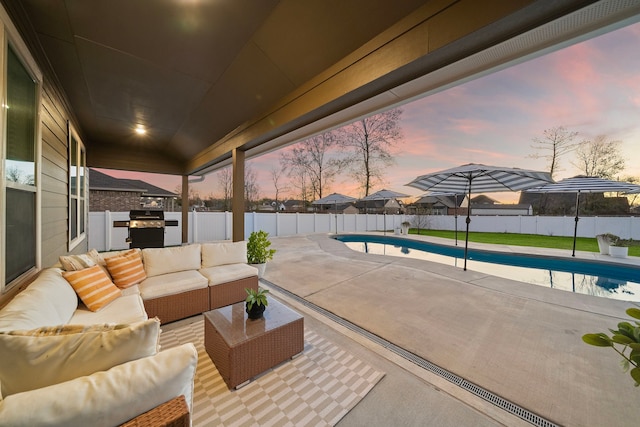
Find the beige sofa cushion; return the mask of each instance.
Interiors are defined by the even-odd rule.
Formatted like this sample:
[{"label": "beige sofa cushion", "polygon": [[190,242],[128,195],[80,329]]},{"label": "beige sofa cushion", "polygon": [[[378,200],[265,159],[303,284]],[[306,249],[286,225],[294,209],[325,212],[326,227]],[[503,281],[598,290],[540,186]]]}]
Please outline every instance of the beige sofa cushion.
[{"label": "beige sofa cushion", "polygon": [[156,318],[131,325],[104,325],[67,327],[59,327],[60,335],[49,335],[40,331],[15,331],[0,333],[0,360],[8,362],[0,364],[0,386],[3,397],[22,392],[37,389],[101,371],[129,361],[156,354],[159,348],[160,321]]},{"label": "beige sofa cushion", "polygon": [[144,267],[148,277],[189,270],[199,270],[201,262],[201,252],[199,243],[185,246],[161,248],[146,248],[142,250]]},{"label": "beige sofa cushion", "polygon": [[29,392],[12,395],[0,402],[0,423],[7,427],[35,427],[54,426],[77,427],[110,427],[119,425],[177,396],[184,395],[191,411],[193,403],[193,387],[198,355],[193,344],[186,344],[160,352],[154,356],[143,358],[116,366],[108,370]]},{"label": "beige sofa cushion", "polygon": [[75,292],[68,282],[62,277],[60,269],[50,268],[42,271],[37,279],[23,291],[14,297],[0,312],[0,331],[8,331],[22,329],[32,329],[45,326],[64,324],[68,323],[78,305],[78,298]]},{"label": "beige sofa cushion", "polygon": [[[91,312],[84,304],[80,304],[72,316],[68,323],[77,324],[115,323],[128,324],[146,320],[148,317],[142,299],[139,294],[137,286],[122,291],[125,292],[132,290],[131,293],[122,296],[113,301],[98,312]],[[51,325],[56,323],[49,323]]]},{"label": "beige sofa cushion", "polygon": [[209,280],[194,270],[186,271],[165,274],[148,278],[139,285],[141,295],[143,300],[148,300],[169,295],[173,295],[197,289],[207,288]]},{"label": "beige sofa cushion", "polygon": [[212,267],[229,264],[242,263],[247,263],[247,245],[246,241],[240,241],[238,242],[230,242],[208,243],[202,244],[202,268]]},{"label": "beige sofa cushion", "polygon": [[258,269],[247,264],[228,264],[230,265],[225,265],[206,268],[199,270],[202,275],[207,278],[209,282],[209,286],[213,286],[258,275]]}]

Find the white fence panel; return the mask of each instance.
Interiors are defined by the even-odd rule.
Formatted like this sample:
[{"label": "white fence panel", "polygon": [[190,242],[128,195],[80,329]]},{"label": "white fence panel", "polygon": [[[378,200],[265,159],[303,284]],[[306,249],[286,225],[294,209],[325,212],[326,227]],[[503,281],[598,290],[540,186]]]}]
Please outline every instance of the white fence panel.
[{"label": "white fence panel", "polygon": [[252,231],[258,231],[262,230],[268,233],[272,236],[278,236],[277,213],[257,213],[253,212],[245,214],[245,238],[247,240]]},{"label": "white fence panel", "polygon": [[[338,232],[355,232],[393,230],[400,228],[403,221],[409,221],[415,228],[417,218],[411,216],[370,214],[338,214],[326,214],[272,213],[245,213],[245,238],[253,231],[264,230],[274,237],[314,233],[332,233],[336,231],[336,219]],[[573,236],[575,223],[575,218],[571,216],[558,217],[522,216],[477,216],[471,216],[470,230],[484,232],[502,232],[559,236]],[[88,232],[89,246],[100,251],[124,249],[128,248],[127,237],[129,230],[125,227],[113,227],[114,221],[128,221],[128,212],[107,212],[90,212]],[[188,242],[199,242],[227,240],[232,239],[232,212],[189,212]],[[578,225],[578,237],[593,237],[598,234],[612,233],[626,239],[631,238],[640,241],[640,217],[580,217]],[[454,216],[433,215],[421,217],[422,228],[438,230],[455,230],[456,224]],[[178,221],[178,226],[166,226],[165,231],[165,245],[169,246],[182,244],[181,212],[167,212],[165,219]],[[459,215],[457,221],[457,231],[464,231],[466,216]]]},{"label": "white fence panel", "polygon": [[297,234],[297,218],[298,214],[294,213],[277,213],[279,222],[278,225],[278,236],[291,236]]},{"label": "white fence panel", "polygon": [[227,238],[226,219],[226,214],[223,212],[190,212],[189,220],[193,228],[193,236],[191,241],[196,242],[207,242],[224,240]]},{"label": "white fence panel", "polygon": [[[177,212],[165,212],[165,220],[178,220],[178,226],[169,226],[165,228],[165,245],[169,246],[173,246],[180,245],[182,240],[182,226],[181,228],[182,218],[181,213]],[[189,221],[190,229],[192,224],[191,214],[190,213]]]}]

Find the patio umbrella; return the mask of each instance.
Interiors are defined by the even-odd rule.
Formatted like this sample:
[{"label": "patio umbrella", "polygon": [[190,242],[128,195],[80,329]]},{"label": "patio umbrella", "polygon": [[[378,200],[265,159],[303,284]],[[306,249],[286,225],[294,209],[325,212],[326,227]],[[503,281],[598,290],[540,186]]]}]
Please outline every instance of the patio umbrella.
[{"label": "patio umbrella", "polygon": [[329,205],[334,204],[335,208],[336,230],[336,234],[338,233],[337,228],[337,203],[348,203],[356,200],[355,198],[337,193],[333,193],[329,195],[317,200],[312,202],[312,205]]},{"label": "patio umbrella", "polygon": [[575,252],[577,233],[577,229],[579,218],[579,197],[581,193],[592,193],[621,192],[630,193],[640,191],[640,186],[627,182],[610,180],[597,177],[579,176],[567,178],[558,182],[544,185],[536,188],[528,189],[527,192],[542,193],[576,193],[575,216],[575,220],[573,246],[572,256],[575,256]]},{"label": "patio umbrella", "polygon": [[383,234],[386,234],[386,210],[384,206],[386,204],[386,200],[392,199],[410,197],[408,195],[390,190],[382,189],[365,197],[359,200],[363,201],[378,200],[383,200],[383,209],[384,227]]},{"label": "patio umbrella", "polygon": [[470,205],[471,193],[488,193],[504,191],[519,191],[553,182],[549,173],[524,169],[490,166],[479,164],[468,164],[457,167],[420,176],[415,179],[407,185],[425,191],[429,190],[469,195],[469,206],[467,210],[464,258],[464,270],[466,270],[468,247],[468,236],[470,220]]}]

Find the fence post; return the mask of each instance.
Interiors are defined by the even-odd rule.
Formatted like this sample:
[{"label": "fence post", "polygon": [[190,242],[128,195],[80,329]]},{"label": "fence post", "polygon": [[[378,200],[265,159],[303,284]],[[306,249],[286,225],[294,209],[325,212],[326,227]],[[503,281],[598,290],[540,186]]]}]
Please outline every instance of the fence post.
[{"label": "fence post", "polygon": [[111,249],[111,218],[110,211],[106,209],[105,214],[105,221],[104,225],[105,235],[105,251],[110,251]]},{"label": "fence post", "polygon": [[198,234],[199,234],[198,230],[198,226],[197,211],[193,209],[192,214],[192,221],[193,239],[193,243],[198,243]]}]

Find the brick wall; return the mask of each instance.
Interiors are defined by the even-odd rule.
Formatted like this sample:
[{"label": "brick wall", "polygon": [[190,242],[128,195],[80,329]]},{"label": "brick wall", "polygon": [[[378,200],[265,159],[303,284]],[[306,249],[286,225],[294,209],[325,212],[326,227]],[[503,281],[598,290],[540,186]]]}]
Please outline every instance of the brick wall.
[{"label": "brick wall", "polygon": [[108,210],[112,212],[127,212],[133,209],[140,209],[141,205],[141,192],[127,192],[113,191],[91,190],[89,196],[89,210],[92,212]]}]

